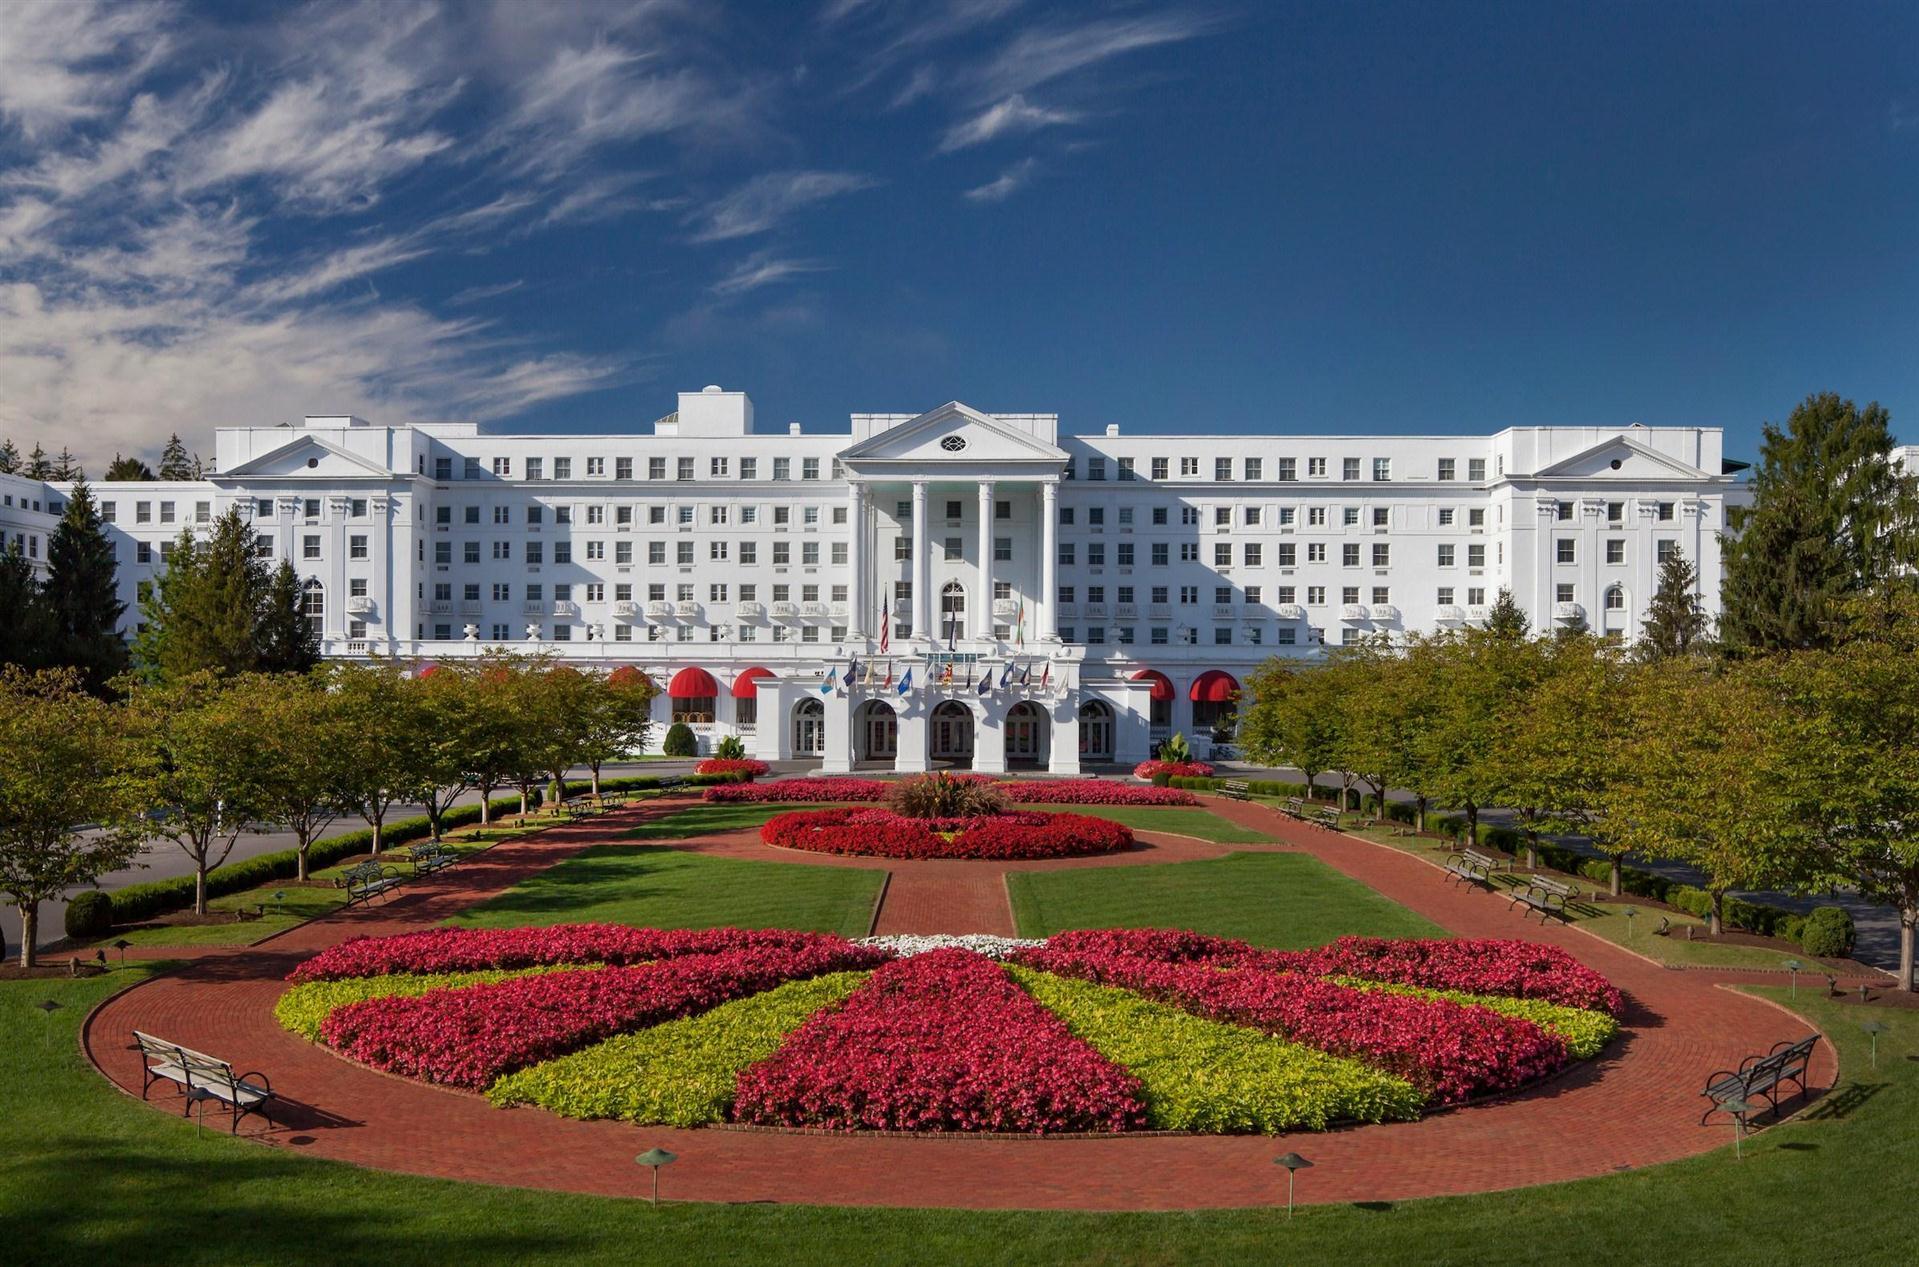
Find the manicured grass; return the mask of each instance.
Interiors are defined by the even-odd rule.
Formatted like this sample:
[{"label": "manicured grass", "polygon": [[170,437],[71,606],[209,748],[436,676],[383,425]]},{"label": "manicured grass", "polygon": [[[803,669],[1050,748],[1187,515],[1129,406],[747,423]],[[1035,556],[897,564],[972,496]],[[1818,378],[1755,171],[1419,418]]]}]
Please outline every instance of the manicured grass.
[{"label": "manicured grass", "polygon": [[700,928],[725,926],[790,928],[862,936],[867,933],[883,873],[875,869],[719,859],[657,847],[608,845],[588,848],[497,896],[462,912],[450,923],[475,927],[504,927],[602,921],[646,927]]},{"label": "manicured grass", "polygon": [[1049,805],[1033,807],[1048,811],[1067,812],[1112,820],[1137,830],[1154,831],[1190,836],[1222,844],[1263,843],[1273,840],[1271,835],[1233,823],[1208,810],[1193,808],[1149,806]]},{"label": "manicured grass", "polygon": [[1445,931],[1311,857],[1299,854],[1239,854],[1215,860],[1146,866],[1010,872],[1007,878],[1016,919],[1022,936],[1045,936],[1067,928],[1132,927],[1184,928],[1275,947],[1300,948],[1319,945],[1345,934],[1388,936],[1440,936]]},{"label": "manicured grass", "polygon": [[630,829],[626,834],[628,838],[645,841],[669,841],[757,828],[776,815],[798,809],[813,809],[822,807],[812,804],[717,803],[699,805],[678,810]]},{"label": "manicured grass", "polygon": [[[0,1151],[0,1242],[10,1263],[187,1265],[319,1262],[338,1264],[631,1264],[639,1246],[650,1261],[806,1264],[909,1261],[986,1264],[1335,1262],[1345,1264],[1637,1264],[1674,1258],[1762,1267],[1840,1259],[1857,1263],[1910,1262],[1916,1174],[1910,1144],[1919,1128],[1919,1012],[1873,1010],[1891,1029],[1880,1036],[1878,1071],[1868,1069],[1860,1009],[1801,996],[1796,1006],[1831,1034],[1842,1052],[1843,1085],[1804,1120],[1749,1137],[1740,1161],[1728,1146],[1698,1159],[1626,1174],[1482,1197],[1302,1208],[1290,1224],[1281,1210],[1122,1215],[837,1209],[767,1204],[662,1205],[417,1179],[322,1162],[200,1128],[114,1091],[84,1063],[75,1038],[86,1009],[146,971],[132,966],[96,979],[0,982],[0,1111],[8,1143]],[[51,997],[65,1008],[45,1016],[32,1005]],[[1782,1037],[1800,1028],[1782,1015]],[[636,1167],[631,1191],[646,1191]],[[1784,989],[1761,992],[1784,1003]]]}]

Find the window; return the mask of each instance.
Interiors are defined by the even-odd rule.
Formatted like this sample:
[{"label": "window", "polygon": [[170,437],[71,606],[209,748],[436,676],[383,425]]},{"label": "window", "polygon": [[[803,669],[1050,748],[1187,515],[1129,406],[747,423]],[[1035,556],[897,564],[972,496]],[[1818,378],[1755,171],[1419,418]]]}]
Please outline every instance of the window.
[{"label": "window", "polygon": [[1571,583],[1558,583],[1555,589],[1555,601],[1559,603],[1571,603],[1575,601],[1575,586]]},{"label": "window", "polygon": [[553,479],[558,480],[566,480],[571,478],[572,464],[570,457],[554,457],[553,462]]},{"label": "window", "polygon": [[605,473],[605,457],[589,457],[585,459],[585,474],[590,477],[603,477]]},{"label": "window", "polygon": [[1374,482],[1387,482],[1391,480],[1391,458],[1374,458],[1372,464],[1372,478]]},{"label": "window", "polygon": [[957,520],[963,518],[963,502],[959,500],[948,500],[945,504],[945,517],[949,520]]},{"label": "window", "polygon": [[1656,520],[1660,522],[1670,522],[1674,520],[1674,510],[1675,504],[1671,502],[1658,502],[1656,506]]},{"label": "window", "polygon": [[1161,506],[1152,508],[1151,523],[1155,526],[1166,526],[1168,522],[1168,508]]},{"label": "window", "polygon": [[740,461],[740,479],[757,479],[757,458],[751,457],[742,457]]},{"label": "window", "polygon": [[1342,526],[1356,526],[1359,522],[1359,507],[1341,507],[1341,518]]},{"label": "window", "polygon": [[1576,540],[1572,538],[1558,538],[1555,543],[1556,563],[1561,564],[1572,564],[1576,562]]},{"label": "window", "polygon": [[895,546],[894,557],[895,561],[911,561],[913,557],[913,548],[912,537],[905,535],[901,535],[895,539],[894,546]]},{"label": "window", "polygon": [[571,551],[571,542],[563,540],[554,542],[552,561],[556,564],[570,564],[572,560]]},{"label": "window", "polygon": [[1258,481],[1262,479],[1263,465],[1263,459],[1255,457],[1244,458],[1244,478],[1248,481]]},{"label": "window", "polygon": [[526,463],[526,479],[530,481],[543,479],[543,458],[527,458]]},{"label": "window", "polygon": [[1169,459],[1162,457],[1156,457],[1151,459],[1150,471],[1152,480],[1159,481],[1167,479],[1169,471]]},{"label": "window", "polygon": [[729,474],[730,458],[717,456],[710,459],[709,468],[709,476],[715,478],[724,478]]},{"label": "window", "polygon": [[1263,557],[1262,546],[1258,543],[1248,543],[1243,546],[1243,562],[1250,567],[1256,567],[1261,565]]},{"label": "window", "polygon": [[1371,553],[1372,566],[1376,568],[1390,567],[1390,546],[1384,543],[1373,543]]},{"label": "window", "polygon": [[772,460],[772,479],[776,481],[789,481],[791,477],[791,459],[777,457]]},{"label": "window", "polygon": [[1197,563],[1199,558],[1197,543],[1186,542],[1180,544],[1180,562],[1185,563]]},{"label": "window", "polygon": [[1484,458],[1473,458],[1468,460],[1468,480],[1474,482],[1483,482],[1486,477],[1486,464]]},{"label": "window", "polygon": [[524,553],[524,559],[527,564],[534,565],[544,563],[544,547],[542,542],[536,541],[525,542]]},{"label": "window", "polygon": [[[1010,501],[999,500],[995,502],[994,513],[995,520],[1005,520],[1010,521],[1012,517],[1012,506]],[[837,517],[835,522],[841,522]]]},{"label": "window", "polygon": [[1655,544],[1657,562],[1663,566],[1677,551],[1677,542],[1671,539],[1658,539]]},{"label": "window", "polygon": [[1169,562],[1169,543],[1158,542],[1150,545],[1150,558],[1152,566],[1166,566]]},{"label": "window", "polygon": [[1290,568],[1296,566],[1297,548],[1294,543],[1280,543],[1277,548],[1277,564],[1283,568]]},{"label": "window", "polygon": [[1326,562],[1327,554],[1326,544],[1322,542],[1307,543],[1307,562],[1310,564]]},{"label": "window", "polygon": [[452,462],[450,457],[435,457],[433,477],[437,482],[445,482],[451,480]]},{"label": "window", "polygon": [[1485,522],[1485,510],[1481,508],[1469,508],[1468,515],[1468,527],[1476,529],[1483,529]]},{"label": "window", "polygon": [[318,638],[322,635],[325,610],[324,590],[318,579],[307,579],[302,590],[302,612],[314,637]]},{"label": "window", "polygon": [[820,463],[818,458],[803,458],[802,463],[802,472],[801,476],[802,480],[817,481],[820,477]]},{"label": "window", "polygon": [[1120,482],[1131,482],[1137,479],[1135,468],[1135,460],[1130,457],[1122,457],[1117,459],[1117,477]]},{"label": "window", "polygon": [[1358,481],[1361,476],[1361,459],[1354,457],[1342,458],[1342,479],[1348,481]]},{"label": "window", "polygon": [[1295,458],[1279,458],[1277,462],[1277,479],[1282,482],[1292,482],[1297,480],[1297,463]]},{"label": "window", "polygon": [[1181,457],[1180,462],[1180,476],[1185,477],[1197,477],[1199,473],[1199,460],[1195,457]]},{"label": "window", "polygon": [[996,537],[994,541],[994,561],[999,562],[1010,562],[1013,557],[1013,548],[1012,537]]},{"label": "window", "polygon": [[1456,547],[1451,544],[1438,544],[1437,549],[1437,557],[1436,562],[1438,567],[1454,567],[1456,562]]},{"label": "window", "polygon": [[1455,521],[1455,510],[1449,507],[1439,509],[1437,519],[1439,526],[1452,526]]},{"label": "window", "polygon": [[304,535],[302,541],[302,557],[306,560],[317,560],[321,558],[321,538],[317,535]]},{"label": "window", "polygon": [[[368,558],[368,536],[357,534],[349,537],[349,559],[363,560]],[[477,552],[477,543],[472,543],[473,547]]]},{"label": "window", "polygon": [[690,723],[711,723],[714,719],[716,699],[712,696],[675,698],[671,700],[671,721]]},{"label": "window", "polygon": [[630,481],[633,477],[633,459],[629,457],[615,458],[615,480]]},{"label": "window", "polygon": [[494,476],[504,478],[509,477],[511,470],[511,459],[507,457],[494,457],[491,463],[491,469]]},{"label": "window", "polygon": [[1617,565],[1625,563],[1625,539],[1611,538],[1605,542],[1605,562],[1610,565]]},{"label": "window", "polygon": [[[136,564],[150,564],[152,560],[152,547],[150,543],[144,542],[136,542],[135,547]],[[256,553],[264,556],[271,553],[271,540],[263,534],[256,539]],[[265,549],[259,549],[263,544]]]},{"label": "window", "polygon": [[1101,457],[1089,457],[1087,463],[1087,480],[1092,481],[1105,481],[1105,459]]},{"label": "window", "polygon": [[1075,564],[1076,558],[1076,551],[1074,543],[1060,543],[1058,550],[1058,563],[1064,565],[1071,566]]},{"label": "window", "polygon": [[1468,544],[1467,549],[1467,561],[1469,568],[1483,568],[1485,564],[1485,546],[1481,544]]},{"label": "window", "polygon": [[1215,567],[1231,567],[1231,544],[1227,542],[1215,542],[1213,562]]},{"label": "window", "polygon": [[1454,590],[1451,586],[1437,587],[1435,602],[1441,606],[1449,606],[1454,603]]},{"label": "window", "polygon": [[1456,460],[1451,458],[1440,458],[1437,464],[1437,479],[1443,481],[1450,481],[1456,478]]},{"label": "window", "polygon": [[675,543],[676,549],[676,563],[681,566],[691,566],[694,562],[694,541],[679,541]]},{"label": "window", "polygon": [[682,482],[692,481],[695,477],[695,459],[688,457],[680,457],[676,459],[675,474],[675,480]]},{"label": "window", "polygon": [[1624,610],[1625,600],[1622,586],[1612,585],[1606,589],[1604,597],[1605,610],[1614,611]]},{"label": "window", "polygon": [[1361,562],[1360,545],[1356,543],[1344,543],[1342,547],[1342,567],[1359,567]]},{"label": "window", "polygon": [[962,548],[961,537],[948,537],[943,539],[943,557],[945,561],[959,561],[962,557]]},{"label": "window", "polygon": [[666,459],[662,457],[649,457],[648,462],[648,480],[664,480],[666,476]]},{"label": "window", "polygon": [[1226,482],[1232,480],[1232,459],[1228,457],[1215,458],[1214,475],[1215,481]]}]

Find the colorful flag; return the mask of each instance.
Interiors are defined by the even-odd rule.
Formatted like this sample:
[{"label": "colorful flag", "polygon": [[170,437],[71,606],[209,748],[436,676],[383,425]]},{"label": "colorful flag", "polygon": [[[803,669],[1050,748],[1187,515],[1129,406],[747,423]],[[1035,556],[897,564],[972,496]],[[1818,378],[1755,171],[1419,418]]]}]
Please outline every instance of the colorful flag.
[{"label": "colorful flag", "polygon": [[968,666],[968,677],[966,681],[966,687],[971,688],[974,682],[975,666],[973,662],[969,661]]},{"label": "colorful flag", "polygon": [[1005,665],[998,684],[1000,688],[1004,689],[1010,684],[1013,674],[1013,664],[1009,659]]},{"label": "colorful flag", "polygon": [[826,695],[831,695],[837,686],[838,670],[836,668],[828,672],[819,689],[819,693]]},{"label": "colorful flag", "polygon": [[865,686],[872,686],[876,670],[874,661],[870,660],[865,665],[864,677],[862,683]]},{"label": "colorful flag", "polygon": [[1050,678],[1050,661],[1044,667],[1041,680],[1039,684],[1039,689],[1043,691],[1047,689]]},{"label": "colorful flag", "polygon": [[940,676],[940,683],[943,685],[950,685],[953,679],[954,669],[952,662],[948,661],[944,666]]},{"label": "colorful flag", "polygon": [[[889,659],[887,663],[886,677],[883,684],[883,688],[891,688],[894,684],[894,671],[893,662]],[[910,668],[909,670],[909,679],[910,677]]]},{"label": "colorful flag", "polygon": [[1028,661],[1023,665],[1020,677],[1020,684],[1022,688],[1029,686],[1031,682],[1031,662]]},{"label": "colorful flag", "polygon": [[879,650],[881,654],[886,654],[890,647],[890,631],[891,619],[886,603],[882,601],[880,616]]},{"label": "colorful flag", "polygon": [[992,689],[994,676],[990,666],[984,666],[978,685],[978,693],[982,696],[988,695]]},{"label": "colorful flag", "polygon": [[1023,649],[1025,644],[1024,635],[1024,608],[1023,599],[1018,604],[1016,623],[1016,645]]},{"label": "colorful flag", "polygon": [[858,665],[856,658],[850,656],[843,678],[843,686],[850,691],[856,684]]},{"label": "colorful flag", "polygon": [[[911,693],[913,682],[913,668],[909,666],[902,678],[897,688],[897,694],[903,697]],[[890,680],[890,667],[889,669],[889,682]]]}]

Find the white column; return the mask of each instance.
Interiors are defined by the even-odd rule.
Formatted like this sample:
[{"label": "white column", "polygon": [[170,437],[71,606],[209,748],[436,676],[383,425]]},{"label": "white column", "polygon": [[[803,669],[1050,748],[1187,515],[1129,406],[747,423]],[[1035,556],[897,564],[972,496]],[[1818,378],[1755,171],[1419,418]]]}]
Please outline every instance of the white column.
[{"label": "white column", "polygon": [[849,550],[848,621],[848,638],[856,643],[864,638],[869,614],[868,608],[865,518],[865,490],[862,484],[849,480],[847,510]]},{"label": "white column", "polygon": [[992,481],[982,481],[978,488],[978,502],[979,596],[975,636],[982,641],[991,640],[993,627],[994,551],[994,531],[995,487]]},{"label": "white column", "polygon": [[930,526],[928,520],[928,483],[916,479],[912,485],[912,607],[911,636],[919,640],[934,637],[929,619],[928,592],[930,585]]},{"label": "white column", "polygon": [[1036,603],[1037,639],[1043,641],[1057,641],[1056,605],[1057,601],[1057,557],[1058,485],[1056,481],[1047,481],[1041,484],[1040,594]]}]

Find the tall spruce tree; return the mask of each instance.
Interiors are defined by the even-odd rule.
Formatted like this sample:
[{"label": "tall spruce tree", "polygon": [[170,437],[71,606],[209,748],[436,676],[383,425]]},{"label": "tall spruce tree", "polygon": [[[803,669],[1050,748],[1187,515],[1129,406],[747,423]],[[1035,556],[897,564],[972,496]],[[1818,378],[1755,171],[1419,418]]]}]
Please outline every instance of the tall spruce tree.
[{"label": "tall spruce tree", "polygon": [[312,669],[320,660],[319,641],[303,610],[303,594],[301,582],[289,561],[282,560],[272,573],[262,597],[256,641],[260,670],[269,673],[304,673]]},{"label": "tall spruce tree", "polygon": [[195,478],[194,463],[177,433],[172,433],[162,450],[158,471],[159,479],[167,481],[185,481]]},{"label": "tall spruce tree", "polygon": [[0,551],[0,663],[18,665],[31,670],[47,666],[53,641],[50,623],[33,563],[14,541]]},{"label": "tall spruce tree", "polygon": [[146,628],[136,640],[134,655],[141,672],[151,680],[173,680],[203,669],[224,675],[253,671],[259,664],[259,624],[268,578],[265,567],[255,551],[251,526],[234,506],[215,520],[204,542],[189,530],[183,533],[164,571],[156,578],[141,609]]},{"label": "tall spruce tree", "polygon": [[83,481],[74,486],[59,524],[48,540],[47,574],[42,593],[56,640],[52,658],[80,670],[87,691],[104,696],[108,682],[126,668],[129,654],[118,629],[126,605],[119,600],[116,556],[88,485]]},{"label": "tall spruce tree", "polygon": [[81,480],[85,478],[83,466],[72,454],[69,448],[64,447],[53,463],[53,479],[61,481]]},{"label": "tall spruce tree", "polygon": [[23,473],[31,479],[47,480],[53,478],[53,464],[41,446],[37,443],[29,455]]},{"label": "tall spruce tree", "polygon": [[1524,609],[1520,608],[1510,590],[1502,587],[1489,611],[1486,628],[1489,633],[1506,640],[1519,640],[1528,637],[1531,631],[1531,623]]},{"label": "tall spruce tree", "polygon": [[137,457],[127,457],[117,453],[105,473],[104,480],[108,482],[133,481],[152,481],[157,477],[147,463]]},{"label": "tall spruce tree", "polygon": [[1730,508],[1720,634],[1731,649],[1750,652],[1829,647],[1845,638],[1842,608],[1853,598],[1919,562],[1919,480],[1894,465],[1888,412],[1875,402],[1861,408],[1833,392],[1811,395],[1791,412],[1784,427],[1766,424],[1750,507]]},{"label": "tall spruce tree", "polygon": [[1704,611],[1698,591],[1697,569],[1676,546],[1661,565],[1656,591],[1646,611],[1639,640],[1634,649],[1636,657],[1643,662],[1673,659],[1701,652],[1710,644],[1710,619]]},{"label": "tall spruce tree", "polygon": [[18,448],[12,440],[9,438],[0,443],[0,473],[11,474],[19,474],[21,467],[21,459]]}]

